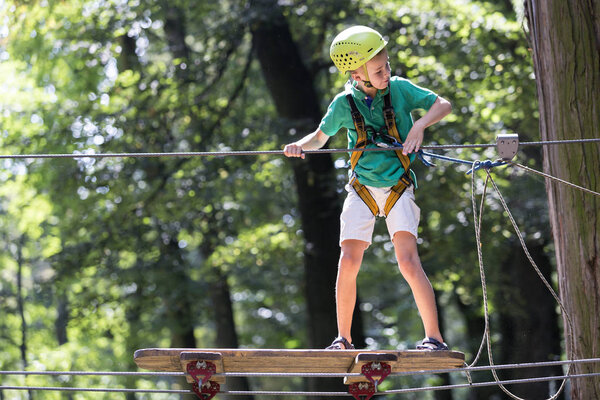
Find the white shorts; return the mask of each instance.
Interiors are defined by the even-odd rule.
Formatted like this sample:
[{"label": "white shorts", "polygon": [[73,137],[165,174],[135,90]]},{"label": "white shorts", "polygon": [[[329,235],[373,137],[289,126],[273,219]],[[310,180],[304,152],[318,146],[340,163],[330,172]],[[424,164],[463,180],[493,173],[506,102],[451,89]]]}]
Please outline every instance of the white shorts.
[{"label": "white shorts", "polygon": [[[353,239],[364,241],[371,244],[376,218],[368,207],[352,187],[349,183],[346,187],[347,195],[340,218],[341,223],[340,236],[340,245],[344,240]],[[401,231],[405,231],[410,233],[416,238],[418,238],[418,228],[420,217],[420,209],[416,204],[414,200],[414,186],[410,185],[396,202],[386,219],[386,223],[389,235],[391,240],[396,232]],[[383,211],[387,198],[391,190],[390,187],[381,188],[366,186],[379,206],[380,212],[380,216],[384,216]]]}]

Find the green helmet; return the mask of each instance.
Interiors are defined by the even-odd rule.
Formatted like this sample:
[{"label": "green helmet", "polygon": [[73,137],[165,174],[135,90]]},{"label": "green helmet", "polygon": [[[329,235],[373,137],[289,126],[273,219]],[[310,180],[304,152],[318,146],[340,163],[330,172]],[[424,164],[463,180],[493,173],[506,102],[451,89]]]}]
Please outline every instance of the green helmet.
[{"label": "green helmet", "polygon": [[336,66],[342,73],[355,70],[366,63],[381,51],[385,47],[387,43],[379,33],[373,29],[365,26],[357,25],[344,30],[335,37],[330,48],[330,56]]}]

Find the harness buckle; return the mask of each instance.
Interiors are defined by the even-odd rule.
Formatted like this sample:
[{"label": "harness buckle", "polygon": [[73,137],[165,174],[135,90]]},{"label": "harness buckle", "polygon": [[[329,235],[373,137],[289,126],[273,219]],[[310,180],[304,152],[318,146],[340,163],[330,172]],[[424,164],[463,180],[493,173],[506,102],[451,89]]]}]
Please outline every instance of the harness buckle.
[{"label": "harness buckle", "polygon": [[403,175],[400,178],[400,180],[404,182],[404,184],[408,187],[412,185],[414,185],[414,183],[410,174],[408,171],[405,171]]}]

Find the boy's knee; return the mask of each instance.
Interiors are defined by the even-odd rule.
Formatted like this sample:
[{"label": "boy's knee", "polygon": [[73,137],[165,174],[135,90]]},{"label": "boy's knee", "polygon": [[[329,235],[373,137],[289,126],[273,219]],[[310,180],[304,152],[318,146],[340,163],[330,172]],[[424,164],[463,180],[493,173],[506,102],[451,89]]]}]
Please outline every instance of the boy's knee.
[{"label": "boy's knee", "polygon": [[361,257],[351,253],[346,253],[342,252],[340,256],[339,265],[340,270],[348,271],[351,270],[358,270],[360,267]]},{"label": "boy's knee", "polygon": [[423,274],[423,272],[418,255],[406,254],[397,255],[397,260],[400,271],[405,278],[405,279],[410,280],[410,279]]},{"label": "boy's knee", "polygon": [[341,272],[350,272],[357,273],[360,268],[362,261],[364,251],[368,245],[366,242],[357,241],[357,240],[343,242],[340,255],[339,264],[339,268]]},{"label": "boy's knee", "polygon": [[406,266],[406,268],[415,268],[415,267],[420,265],[420,261],[418,255],[411,252],[397,252],[396,256],[397,260],[398,263],[400,267]]}]

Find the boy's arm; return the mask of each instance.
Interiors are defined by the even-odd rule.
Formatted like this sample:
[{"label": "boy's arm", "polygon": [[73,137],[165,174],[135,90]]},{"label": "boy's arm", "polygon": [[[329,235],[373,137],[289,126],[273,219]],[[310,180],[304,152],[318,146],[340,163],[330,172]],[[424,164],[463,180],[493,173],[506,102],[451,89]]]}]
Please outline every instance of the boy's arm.
[{"label": "boy's arm", "polygon": [[419,150],[424,138],[424,130],[428,127],[438,122],[451,112],[452,107],[450,103],[442,97],[438,96],[435,102],[425,115],[416,121],[408,134],[406,139],[403,144],[403,154],[405,155]]},{"label": "boy's arm", "polygon": [[299,157],[303,159],[305,158],[305,153],[304,155],[303,150],[314,150],[323,147],[329,138],[329,137],[318,128],[316,131],[307,135],[301,139],[293,143],[288,144],[284,148],[284,154],[288,157]]}]

